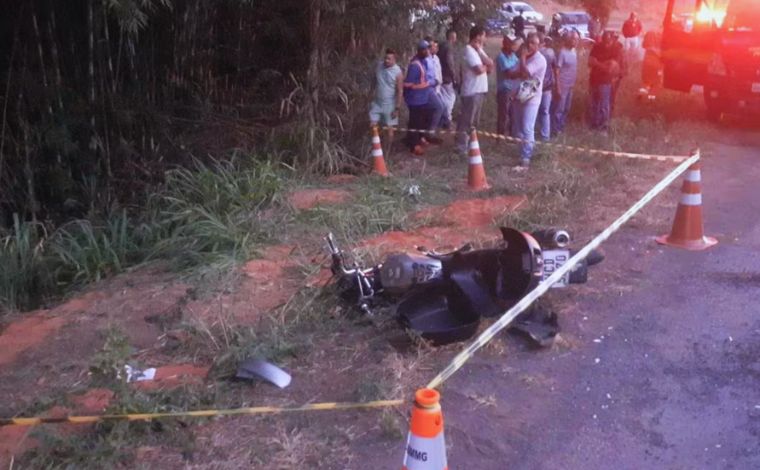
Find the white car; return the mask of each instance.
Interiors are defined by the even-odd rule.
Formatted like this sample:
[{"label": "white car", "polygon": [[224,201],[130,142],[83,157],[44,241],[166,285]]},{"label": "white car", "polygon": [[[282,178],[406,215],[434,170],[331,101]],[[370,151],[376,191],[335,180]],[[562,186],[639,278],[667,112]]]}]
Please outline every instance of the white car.
[{"label": "white car", "polygon": [[534,25],[543,21],[543,14],[537,11],[530,5],[524,2],[505,2],[502,6],[502,14],[510,20],[516,16],[522,11],[527,24],[534,24]]}]

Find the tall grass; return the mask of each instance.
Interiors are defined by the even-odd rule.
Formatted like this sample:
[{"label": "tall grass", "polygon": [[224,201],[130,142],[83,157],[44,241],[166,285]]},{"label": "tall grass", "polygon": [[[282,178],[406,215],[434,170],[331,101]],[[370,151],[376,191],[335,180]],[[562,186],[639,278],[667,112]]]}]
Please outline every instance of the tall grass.
[{"label": "tall grass", "polygon": [[271,237],[277,224],[271,215],[263,213],[265,208],[274,202],[284,183],[284,176],[275,164],[265,161],[243,162],[236,154],[229,160],[213,160],[208,164],[195,160],[192,167],[173,170],[167,173],[164,187],[150,198],[146,211],[130,217],[125,209],[99,218],[73,220],[53,231],[40,223],[22,222],[16,215],[12,230],[0,234],[0,311],[35,308],[69,288],[100,280],[136,264],[155,259],[170,259],[174,268],[183,269],[205,266],[221,269],[250,256],[258,243]]},{"label": "tall grass", "polygon": [[214,160],[208,165],[196,159],[192,168],[180,168],[167,173],[165,188],[151,200],[153,223],[150,229],[155,242],[150,257],[168,258],[174,260],[177,267],[184,268],[206,263],[226,265],[250,255],[259,241],[269,238],[274,226],[273,221],[259,212],[275,200],[285,180],[275,164],[265,161],[258,161],[245,165],[234,156],[228,161]]},{"label": "tall grass", "polygon": [[44,293],[50,290],[53,285],[53,279],[48,269],[45,251],[45,229],[42,224],[20,221],[18,216],[14,215],[12,229],[4,233],[0,230],[0,311],[16,308],[27,308],[34,304],[34,300]]}]

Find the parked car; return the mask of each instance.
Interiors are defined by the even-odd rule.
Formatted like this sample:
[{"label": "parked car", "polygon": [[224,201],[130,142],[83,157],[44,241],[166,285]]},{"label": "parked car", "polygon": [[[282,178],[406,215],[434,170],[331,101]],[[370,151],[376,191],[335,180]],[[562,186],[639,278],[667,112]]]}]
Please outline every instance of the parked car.
[{"label": "parked car", "polygon": [[499,35],[503,34],[511,29],[511,25],[512,17],[508,17],[505,12],[501,10],[497,10],[495,16],[487,20],[485,25],[486,29],[488,35]]},{"label": "parked car", "polygon": [[542,14],[534,9],[530,4],[523,2],[504,2],[501,11],[505,18],[510,21],[522,11],[526,20],[526,24],[535,25],[542,22],[544,18]]},{"label": "parked car", "polygon": [[589,32],[589,24],[591,19],[588,13],[581,11],[573,11],[571,12],[560,12],[555,15],[559,17],[559,33],[562,34],[568,31],[575,31],[579,34],[581,39],[586,39],[590,37]]}]

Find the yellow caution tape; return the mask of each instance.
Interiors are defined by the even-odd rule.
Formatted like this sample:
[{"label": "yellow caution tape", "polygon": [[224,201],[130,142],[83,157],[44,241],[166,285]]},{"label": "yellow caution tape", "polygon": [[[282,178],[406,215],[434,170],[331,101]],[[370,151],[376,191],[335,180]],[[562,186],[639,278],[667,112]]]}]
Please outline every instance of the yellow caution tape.
[{"label": "yellow caution tape", "polygon": [[[586,153],[596,155],[648,160],[663,161],[668,161],[676,163],[680,163],[686,161],[689,157],[685,156],[671,155],[663,155],[643,154],[594,149],[589,147],[582,147],[574,146],[552,142],[547,142],[536,140],[533,144],[553,147],[569,151]],[[436,131],[412,129],[386,126],[381,129],[386,130],[392,130],[402,132],[413,132],[429,134],[450,134],[455,135],[463,133],[455,131],[440,130]],[[484,131],[477,131],[477,135],[515,143],[523,143],[527,140]],[[469,131],[464,133],[469,135]]]},{"label": "yellow caution tape", "polygon": [[190,417],[207,417],[245,415],[273,414],[291,412],[363,409],[373,409],[391,407],[404,404],[404,400],[382,400],[362,403],[344,403],[336,402],[308,404],[292,407],[283,407],[267,406],[217,410],[205,410],[152,413],[122,414],[115,414],[84,416],[69,416],[56,418],[44,417],[25,417],[0,419],[0,426],[34,426],[44,424],[59,424],[63,423],[78,424],[84,424],[108,421],[138,421],[165,418]]},{"label": "yellow caution tape", "polygon": [[588,256],[592,250],[597,248],[638,212],[691,166],[701,158],[698,149],[694,154],[681,164],[669,174],[627,211],[596,237],[537,287],[506,312],[474,341],[456,356],[447,367],[428,384],[426,388],[437,388],[465,364],[478,350],[484,346],[500,331],[511,324],[514,319],[550,289],[552,285],[560,280],[580,262]]}]

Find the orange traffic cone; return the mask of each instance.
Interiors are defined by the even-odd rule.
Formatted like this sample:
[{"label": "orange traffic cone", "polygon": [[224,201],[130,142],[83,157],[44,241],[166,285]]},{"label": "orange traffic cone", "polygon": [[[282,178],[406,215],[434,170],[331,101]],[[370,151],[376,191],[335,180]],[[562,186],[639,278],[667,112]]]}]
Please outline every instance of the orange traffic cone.
[{"label": "orange traffic cone", "polygon": [[372,127],[372,146],[373,172],[382,176],[388,176],[388,171],[385,162],[379,134],[378,127]]},{"label": "orange traffic cone", "polygon": [[681,199],[678,206],[672,230],[669,235],[655,238],[658,243],[694,251],[704,250],[713,246],[719,242],[715,239],[704,235],[702,211],[701,180],[701,163],[697,162],[687,170],[683,183]]},{"label": "orange traffic cone", "polygon": [[491,189],[487,182],[481,154],[477,136],[477,132],[474,128],[471,132],[469,144],[469,153],[468,186],[470,190],[477,191]]},{"label": "orange traffic cone", "polygon": [[411,417],[410,428],[403,463],[402,470],[447,470],[447,462],[443,426],[443,418],[439,401],[441,396],[437,391],[430,389],[420,389],[415,394],[415,401]]}]

